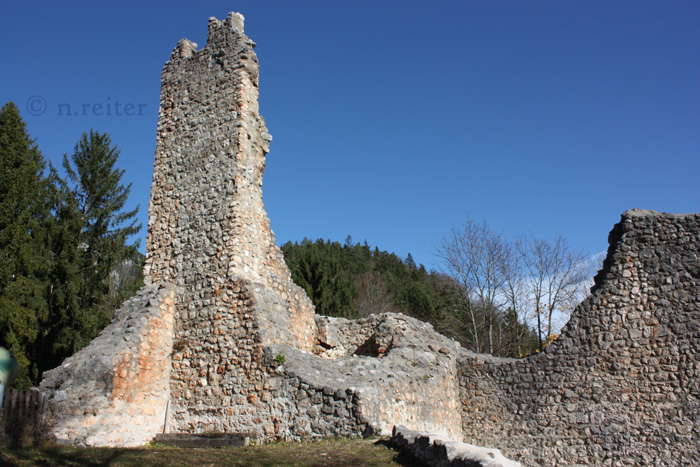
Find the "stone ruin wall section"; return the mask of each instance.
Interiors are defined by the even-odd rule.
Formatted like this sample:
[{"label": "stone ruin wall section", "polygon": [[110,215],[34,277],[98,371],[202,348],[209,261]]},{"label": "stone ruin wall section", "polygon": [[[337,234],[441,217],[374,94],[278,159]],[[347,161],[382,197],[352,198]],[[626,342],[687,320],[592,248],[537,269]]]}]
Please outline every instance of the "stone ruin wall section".
[{"label": "stone ruin wall section", "polygon": [[172,285],[160,283],[144,287],[117,311],[113,320],[88,346],[64,361],[61,366],[44,373],[40,389],[46,396],[45,413],[41,416],[46,426],[37,430],[60,443],[103,446],[141,446],[151,441],[155,433],[163,432],[170,396],[171,352],[175,317],[175,289]]},{"label": "stone ruin wall section", "polygon": [[676,215],[634,210],[625,213],[610,235],[610,246],[603,270],[597,275],[591,296],[576,309],[559,339],[538,355],[514,361],[480,356],[466,357],[461,360],[461,396],[465,442],[498,447],[508,456],[529,465],[660,465],[675,466],[700,464],[700,262],[700,214]]},{"label": "stone ruin wall section", "polygon": [[304,292],[294,284],[273,235],[262,201],[262,176],[271,137],[258,110],[258,60],[253,48],[255,44],[243,34],[243,17],[233,12],[223,21],[210,18],[207,45],[201,50],[186,38],[180,41],[163,69],[161,100],[147,242],[146,281],[170,281],[178,287],[177,314],[172,360],[171,411],[166,429],[173,432],[244,431],[263,437],[288,436],[288,425],[281,422],[273,407],[289,404],[271,379],[269,365],[263,365],[263,347],[269,344],[284,344],[307,351],[314,345],[316,332],[313,306]]},{"label": "stone ruin wall section", "polygon": [[209,295],[218,296],[222,289],[243,278],[262,284],[276,292],[285,301],[290,313],[290,339],[301,348],[311,349],[315,333],[312,305],[303,292],[292,282],[290,273],[276,244],[262,200],[262,176],[271,137],[258,110],[258,60],[253,48],[255,44],[243,34],[243,16],[233,13],[223,22],[210,17],[207,46],[198,51],[197,45],[186,39],[180,41],[163,69],[161,97],[147,242],[147,258],[144,272],[147,282],[174,282],[181,290],[178,305],[182,322],[196,318],[197,310],[212,303]]}]

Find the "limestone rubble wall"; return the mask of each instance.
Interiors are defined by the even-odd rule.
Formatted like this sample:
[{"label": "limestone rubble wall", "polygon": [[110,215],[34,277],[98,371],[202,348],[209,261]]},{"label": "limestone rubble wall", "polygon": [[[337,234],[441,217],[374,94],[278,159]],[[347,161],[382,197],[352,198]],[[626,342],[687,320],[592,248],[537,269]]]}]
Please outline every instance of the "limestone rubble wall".
[{"label": "limestone rubble wall", "polygon": [[274,239],[262,201],[262,176],[271,137],[258,110],[258,61],[252,41],[243,33],[243,16],[232,12],[224,21],[210,18],[208,41],[203,49],[183,38],[163,68],[160,112],[150,209],[145,272],[148,280],[174,282],[178,288],[172,380],[172,413],[167,429],[175,432],[248,431],[260,437],[290,436],[272,401],[277,391],[269,369],[262,363],[263,345],[277,343],[311,351],[316,333],[313,306],[306,295],[293,281]]},{"label": "limestone rubble wall", "polygon": [[[285,364],[276,371],[290,377],[293,388],[303,385],[328,395],[346,392],[351,396],[333,416],[337,401],[330,403],[318,400],[306,409],[306,416],[313,420],[319,416],[329,422],[306,435],[319,436],[339,433],[334,430],[333,423],[343,426],[345,417],[358,422],[342,428],[354,435],[373,434],[390,435],[394,424],[401,424],[443,435],[460,441],[462,435],[461,419],[459,407],[459,383],[456,363],[461,351],[459,344],[435,332],[430,324],[399,314],[385,313],[354,321],[340,318],[319,317],[321,357],[284,346],[269,346],[269,352],[276,355],[284,355]],[[293,404],[306,404],[304,395]]]},{"label": "limestone rubble wall", "polygon": [[662,466],[700,465],[700,258],[700,214],[676,215],[634,210],[625,213],[610,235],[610,245],[603,269],[596,277],[592,295],[576,309],[560,337],[540,354],[516,361],[473,356],[463,357],[460,362],[463,428],[466,442],[500,448],[505,455],[529,465],[653,465]]},{"label": "limestone rubble wall", "polygon": [[163,431],[170,395],[170,355],[172,347],[175,306],[175,287],[167,284],[156,284],[143,288],[117,311],[113,320],[88,346],[63,362],[61,366],[44,373],[40,389],[48,397],[41,416],[45,424],[45,435],[61,443],[80,445],[119,446],[138,446],[150,442],[155,434]]},{"label": "limestone rubble wall", "polygon": [[232,12],[224,22],[210,17],[208,43],[200,51],[193,42],[182,39],[163,68],[157,140],[149,216],[145,273],[147,280],[172,282],[182,288],[178,303],[182,326],[186,327],[192,310],[208,305],[208,296],[241,276],[274,290],[287,302],[288,313],[293,317],[286,340],[307,349],[312,348],[314,332],[313,307],[303,292],[294,284],[275,240],[262,201],[262,176],[271,137],[258,110],[258,59],[253,49],[255,45],[243,32],[243,17]]}]

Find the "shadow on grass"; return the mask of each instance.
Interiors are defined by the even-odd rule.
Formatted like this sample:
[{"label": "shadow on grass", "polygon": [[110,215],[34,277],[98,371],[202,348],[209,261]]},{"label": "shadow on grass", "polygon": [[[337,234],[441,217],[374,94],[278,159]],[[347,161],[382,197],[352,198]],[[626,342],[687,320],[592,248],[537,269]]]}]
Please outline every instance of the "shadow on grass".
[{"label": "shadow on grass", "polygon": [[398,450],[385,440],[373,441],[366,440],[350,446],[345,441],[341,441],[334,450],[334,444],[319,444],[317,448],[312,445],[300,445],[304,448],[299,451],[299,445],[291,444],[284,446],[237,448],[134,448],[79,448],[51,445],[0,448],[0,467],[57,466],[75,467],[130,466],[169,466],[224,465],[232,467],[275,467],[279,466],[314,467],[331,467],[384,466],[419,467],[423,465],[405,451]]},{"label": "shadow on grass", "polygon": [[395,452],[394,461],[398,464],[404,467],[423,467],[426,465],[417,459],[411,454],[406,450],[401,450],[397,448],[388,440],[384,439],[381,439],[374,443],[376,445],[383,446]]},{"label": "shadow on grass", "polygon": [[93,467],[110,466],[122,456],[123,452],[119,450],[113,450],[109,453],[105,452],[97,454],[86,449],[70,448],[55,446],[35,447],[20,447],[2,448],[0,451],[0,467],[39,466],[44,467],[71,466],[80,467],[78,466]]}]

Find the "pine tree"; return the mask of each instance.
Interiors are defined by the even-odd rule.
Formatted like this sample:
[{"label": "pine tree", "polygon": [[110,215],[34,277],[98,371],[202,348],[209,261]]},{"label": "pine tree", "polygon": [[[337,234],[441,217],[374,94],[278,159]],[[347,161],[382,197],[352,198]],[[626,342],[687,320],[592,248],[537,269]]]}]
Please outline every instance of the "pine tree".
[{"label": "pine tree", "polygon": [[124,171],[115,167],[120,152],[108,135],[91,130],[81,136],[71,157],[64,155],[63,164],[67,179],[61,180],[54,169],[53,175],[59,183],[55,193],[57,223],[53,232],[55,258],[52,272],[55,286],[51,298],[52,325],[45,352],[54,356],[58,361],[85,346],[110,322],[113,312],[123,295],[110,290],[110,275],[122,261],[139,257],[136,244],[127,244],[130,238],[141,229],[136,220],[137,208],[131,211],[123,211],[132,185],[124,186],[121,182]]},{"label": "pine tree", "polygon": [[44,160],[35,143],[26,131],[26,125],[14,103],[9,102],[0,109],[0,344],[8,348],[15,356],[21,368],[14,386],[21,387],[29,386],[38,376],[37,367],[30,361],[41,323],[46,317],[45,289],[48,283],[47,277],[49,258],[46,246],[46,223],[48,218],[47,183],[43,176]]},{"label": "pine tree", "polygon": [[81,274],[81,251],[80,247],[82,225],[80,213],[72,193],[59,178],[53,166],[50,175],[50,192],[53,209],[54,220],[49,227],[50,248],[52,253],[52,264],[49,272],[50,284],[47,293],[48,316],[41,333],[37,360],[40,372],[58,366],[63,360],[81,348],[87,338],[80,336],[89,335],[81,315],[80,287],[82,283]]},{"label": "pine tree", "polygon": [[342,248],[338,242],[325,242],[321,238],[313,243],[305,239],[301,245],[286,244],[282,247],[288,265],[292,273],[292,277],[296,284],[303,288],[316,307],[317,313],[332,316],[353,317],[354,313],[353,303],[356,293],[353,282],[347,276],[341,264],[342,256],[341,257]]},{"label": "pine tree", "polygon": [[408,268],[414,269],[417,267],[413,258],[410,252],[409,252],[405,261],[406,265],[410,267]]}]

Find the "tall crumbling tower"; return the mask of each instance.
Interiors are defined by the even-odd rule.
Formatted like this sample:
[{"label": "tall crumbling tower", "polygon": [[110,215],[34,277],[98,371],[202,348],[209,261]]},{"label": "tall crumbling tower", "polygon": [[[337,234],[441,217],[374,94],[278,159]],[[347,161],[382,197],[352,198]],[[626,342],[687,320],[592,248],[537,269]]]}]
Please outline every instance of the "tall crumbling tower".
[{"label": "tall crumbling tower", "polygon": [[208,42],[202,50],[186,39],[180,41],[163,69],[160,113],[149,218],[144,288],[118,311],[113,322],[88,347],[45,375],[41,388],[51,394],[47,415],[47,428],[57,439],[76,444],[136,446],[150,441],[158,432],[247,432],[263,438],[293,439],[390,431],[395,422],[461,437],[455,357],[458,345],[433,332],[429,325],[394,315],[375,316],[358,322],[316,316],[306,293],[293,283],[270,228],[262,201],[262,176],[271,138],[258,111],[258,64],[253,42],[243,34],[243,16],[232,12],[223,22],[210,18]]},{"label": "tall crumbling tower", "polygon": [[168,428],[176,431],[195,430],[205,426],[211,430],[228,431],[259,425],[271,433],[273,428],[254,403],[260,398],[272,398],[266,390],[265,371],[260,368],[264,344],[279,343],[310,351],[316,332],[313,307],[304,292],[291,281],[290,273],[275,242],[262,201],[262,176],[271,137],[258,110],[258,62],[253,43],[243,32],[243,16],[232,12],[223,22],[210,17],[207,45],[201,50],[186,38],[180,41],[163,69],[160,111],[150,210],[145,273],[148,282],[172,282],[178,287]]},{"label": "tall crumbling tower", "polygon": [[217,307],[232,308],[232,303],[222,301],[233,284],[245,281],[259,283],[279,296],[269,298],[288,310],[289,323],[283,335],[271,336],[273,340],[297,345],[306,350],[311,348],[314,331],[312,306],[304,294],[292,283],[289,272],[274,239],[262,201],[262,177],[271,137],[258,110],[258,62],[253,43],[243,32],[243,16],[232,12],[224,22],[210,17],[207,46],[198,51],[196,44],[186,39],[180,41],[163,69],[160,112],[150,209],[145,274],[147,282],[172,282],[181,288],[177,308],[182,323],[177,340],[197,339],[187,328],[187,320],[216,313]]},{"label": "tall crumbling tower", "polygon": [[116,313],[115,320],[89,347],[46,375],[41,387],[54,393],[49,409],[49,425],[58,439],[101,445],[138,445],[149,441],[155,433],[165,431],[253,431],[270,437],[281,430],[273,424],[269,402],[273,399],[267,368],[261,368],[264,344],[282,344],[306,351],[311,350],[316,333],[313,306],[304,292],[291,281],[290,273],[274,240],[262,200],[262,176],[271,138],[258,111],[258,63],[253,42],[243,34],[243,16],[233,12],[223,21],[210,18],[207,45],[202,49],[187,39],[180,40],[163,70],[161,100],[149,218],[144,289]]}]

